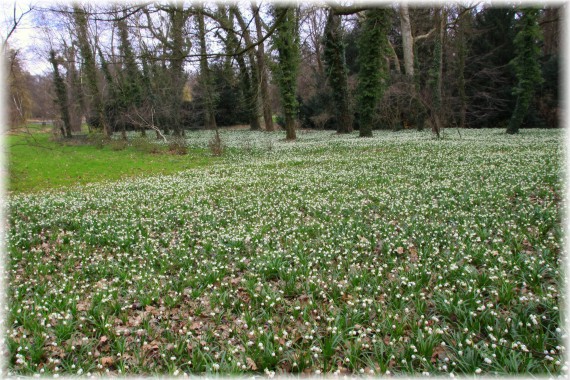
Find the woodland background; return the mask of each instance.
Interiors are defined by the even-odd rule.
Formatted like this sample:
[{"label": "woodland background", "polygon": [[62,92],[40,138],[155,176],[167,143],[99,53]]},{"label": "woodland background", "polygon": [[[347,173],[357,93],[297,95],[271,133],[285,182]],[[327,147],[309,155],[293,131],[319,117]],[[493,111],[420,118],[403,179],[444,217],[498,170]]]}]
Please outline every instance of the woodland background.
[{"label": "woodland background", "polygon": [[[186,130],[248,124],[252,130],[286,128],[288,140],[294,138],[295,127],[343,131],[361,130],[361,136],[372,134],[372,129],[431,128],[437,133],[444,127],[479,128],[549,128],[559,127],[559,74],[561,10],[556,6],[525,8],[514,6],[493,7],[482,3],[413,7],[402,3],[383,8],[319,4],[278,6],[268,3],[205,4],[183,2],[177,3],[124,3],[112,5],[74,5],[32,6],[25,12],[37,32],[33,42],[36,64],[47,67],[43,75],[32,75],[22,62],[22,46],[12,46],[8,37],[4,46],[9,68],[9,122],[13,129],[31,119],[54,120],[65,137],[80,129],[82,121],[108,136],[130,130],[155,130],[157,135],[183,135]],[[20,20],[15,13],[8,25],[16,29]]]}]

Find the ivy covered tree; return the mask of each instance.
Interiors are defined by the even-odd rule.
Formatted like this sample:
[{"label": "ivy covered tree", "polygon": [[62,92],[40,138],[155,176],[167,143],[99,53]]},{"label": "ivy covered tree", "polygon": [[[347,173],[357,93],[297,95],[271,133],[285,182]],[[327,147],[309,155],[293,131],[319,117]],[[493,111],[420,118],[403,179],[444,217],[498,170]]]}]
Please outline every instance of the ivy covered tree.
[{"label": "ivy covered tree", "polygon": [[353,131],[352,124],[353,120],[349,102],[348,78],[347,76],[348,70],[346,64],[344,43],[342,39],[341,16],[335,14],[334,9],[330,8],[328,14],[324,34],[324,57],[326,68],[326,75],[332,90],[334,104],[337,121],[337,133],[349,133]]},{"label": "ivy covered tree", "polygon": [[52,49],[49,54],[50,54],[50,62],[53,68],[53,77],[54,87],[56,95],[55,101],[59,107],[60,110],[62,123],[63,123],[61,132],[64,137],[68,138],[72,137],[71,133],[70,118],[68,103],[68,99],[67,90],[64,80],[59,71],[59,64],[56,55],[55,51]]},{"label": "ivy covered tree", "polygon": [[104,111],[104,103],[100,92],[97,73],[96,61],[89,42],[89,32],[87,15],[87,11],[75,3],[73,6],[73,14],[80,53],[83,60],[83,70],[86,81],[89,94],[91,99],[92,111],[91,119],[97,127],[102,129],[106,137],[112,136],[112,131],[110,127]]},{"label": "ivy covered tree", "polygon": [[517,97],[516,105],[506,131],[509,135],[518,133],[521,124],[526,115],[536,87],[543,81],[539,59],[541,54],[538,42],[542,39],[542,34],[538,22],[539,14],[539,10],[535,8],[524,8],[519,21],[520,29],[514,40],[516,55],[511,62],[514,69],[517,80],[517,84],[513,90],[513,94]]},{"label": "ivy covered tree", "polygon": [[296,123],[298,106],[298,102],[296,97],[297,81],[297,77],[300,59],[300,53],[298,27],[297,18],[295,8],[288,6],[274,6],[273,13],[275,18],[276,26],[275,32],[273,36],[273,43],[278,52],[278,64],[276,67],[275,74],[280,93],[282,105],[285,117],[286,140],[292,140],[296,139]]},{"label": "ivy covered tree", "polygon": [[[119,90],[121,110],[122,111],[121,120],[123,134],[123,138],[126,138],[125,128],[131,113],[142,105],[143,97],[143,93],[142,76],[138,67],[132,45],[129,38],[129,32],[127,24],[124,19],[120,19],[117,23],[119,34],[119,42],[120,40],[119,51],[123,58],[122,70],[119,70]],[[124,10],[122,15],[127,16]]]},{"label": "ivy covered tree", "polygon": [[359,69],[357,91],[357,103],[358,117],[360,128],[360,137],[372,137],[372,125],[377,101],[380,99],[385,88],[389,69],[385,57],[388,54],[387,49],[387,34],[391,24],[389,10],[382,8],[374,8],[366,11],[358,42],[359,54]]}]

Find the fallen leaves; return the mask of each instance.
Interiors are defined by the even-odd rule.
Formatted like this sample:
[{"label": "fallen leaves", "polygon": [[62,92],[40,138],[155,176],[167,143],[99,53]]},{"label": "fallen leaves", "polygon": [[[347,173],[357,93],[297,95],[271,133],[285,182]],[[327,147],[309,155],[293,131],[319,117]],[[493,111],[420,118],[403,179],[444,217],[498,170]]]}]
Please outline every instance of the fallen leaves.
[{"label": "fallen leaves", "polygon": [[309,302],[310,298],[308,295],[304,294],[302,294],[297,298],[298,300],[301,304],[305,304]]},{"label": "fallen leaves", "polygon": [[[408,247],[408,257],[410,261],[410,262],[415,263],[419,261],[419,257],[418,254],[417,249],[415,246],[411,245],[409,246]],[[404,247],[400,246],[396,248],[396,253],[399,255],[403,255],[406,251]]]},{"label": "fallen leaves", "polygon": [[410,257],[410,262],[415,263],[419,261],[419,257],[417,251],[417,250],[414,246],[410,246],[409,249],[410,254],[409,259]]},{"label": "fallen leaves", "polygon": [[446,351],[444,347],[440,345],[437,346],[432,350],[431,362],[435,364],[438,360],[443,361],[448,357]]},{"label": "fallen leaves", "polygon": [[78,302],[76,306],[76,310],[79,311],[87,311],[89,308],[90,303],[87,301],[83,300],[83,301]]},{"label": "fallen leaves", "polygon": [[199,330],[202,328],[203,324],[204,323],[200,322],[196,321],[191,324],[189,328],[194,331]]},{"label": "fallen leaves", "polygon": [[249,357],[246,357],[246,362],[248,369],[250,369],[254,371],[256,371],[258,368],[254,360]]}]

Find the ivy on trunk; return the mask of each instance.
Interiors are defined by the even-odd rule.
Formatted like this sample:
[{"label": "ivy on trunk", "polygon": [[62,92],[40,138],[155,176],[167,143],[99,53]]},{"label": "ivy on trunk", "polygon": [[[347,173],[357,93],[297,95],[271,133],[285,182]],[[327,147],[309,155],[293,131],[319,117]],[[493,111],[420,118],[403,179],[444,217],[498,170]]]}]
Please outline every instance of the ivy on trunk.
[{"label": "ivy on trunk", "polygon": [[360,129],[360,137],[372,137],[372,125],[376,106],[386,86],[386,82],[388,77],[388,69],[387,62],[385,58],[387,54],[387,34],[391,24],[388,9],[380,8],[374,8],[366,11],[361,33],[358,43],[359,51],[359,70],[357,92],[357,106]]},{"label": "ivy on trunk", "polygon": [[276,77],[281,97],[281,101],[285,116],[286,140],[292,140],[296,139],[296,123],[298,106],[298,102],[296,97],[297,81],[297,77],[300,59],[300,54],[298,28],[295,9],[289,6],[275,6],[273,11],[277,25],[273,38],[273,42],[278,51],[278,64],[276,68]]}]

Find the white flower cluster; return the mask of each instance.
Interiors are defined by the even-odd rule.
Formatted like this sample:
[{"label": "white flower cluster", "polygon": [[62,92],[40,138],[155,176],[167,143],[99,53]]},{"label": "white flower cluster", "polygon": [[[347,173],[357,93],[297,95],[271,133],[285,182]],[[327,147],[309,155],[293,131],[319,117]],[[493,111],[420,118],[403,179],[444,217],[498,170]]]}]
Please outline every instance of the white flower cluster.
[{"label": "white flower cluster", "polygon": [[[332,373],[441,374],[509,372],[558,373],[561,369],[560,299],[562,152],[559,131],[526,131],[519,136],[506,136],[502,131],[464,131],[461,138],[448,130],[439,142],[425,132],[378,133],[371,139],[333,135],[330,131],[301,133],[296,143],[283,142],[281,135],[243,131],[221,131],[223,143],[235,149],[220,164],[174,175],[132,179],[35,194],[11,196],[7,201],[9,221],[6,268],[8,281],[7,346],[24,348],[10,351],[9,370],[15,374],[58,373],[152,372],[189,373],[212,371],[223,373],[265,372],[268,377],[282,372],[323,371]],[[188,133],[188,144],[205,148],[212,131]],[[155,367],[148,366],[149,357],[156,361]]]}]

